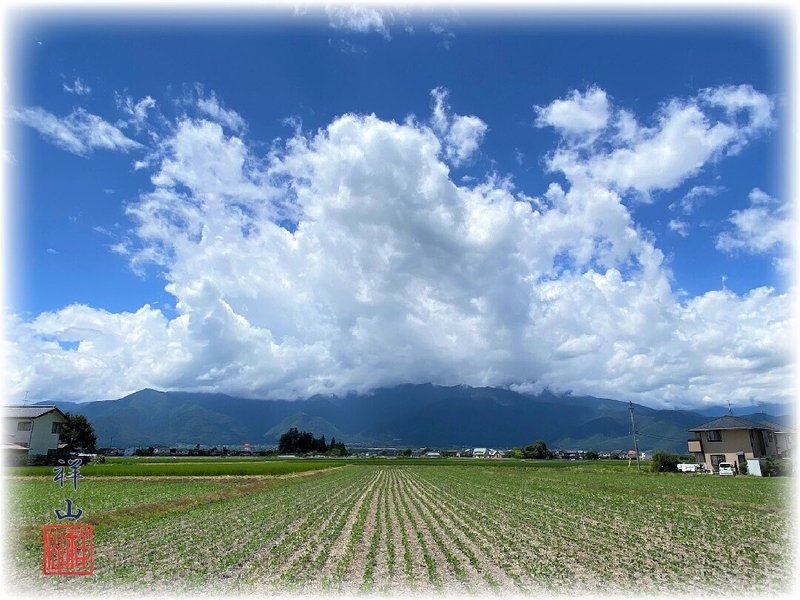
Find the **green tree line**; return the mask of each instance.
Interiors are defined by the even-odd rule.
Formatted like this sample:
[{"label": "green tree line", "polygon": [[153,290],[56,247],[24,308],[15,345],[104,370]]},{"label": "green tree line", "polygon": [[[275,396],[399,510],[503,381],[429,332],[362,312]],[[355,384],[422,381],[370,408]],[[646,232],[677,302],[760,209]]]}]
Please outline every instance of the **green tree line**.
[{"label": "green tree line", "polygon": [[316,438],[312,432],[300,431],[295,427],[282,434],[279,440],[278,451],[279,454],[301,454],[316,453],[325,454],[333,456],[344,456],[348,454],[345,444],[341,442],[337,442],[334,436],[332,438],[330,444],[326,443],[324,434],[320,438]]}]

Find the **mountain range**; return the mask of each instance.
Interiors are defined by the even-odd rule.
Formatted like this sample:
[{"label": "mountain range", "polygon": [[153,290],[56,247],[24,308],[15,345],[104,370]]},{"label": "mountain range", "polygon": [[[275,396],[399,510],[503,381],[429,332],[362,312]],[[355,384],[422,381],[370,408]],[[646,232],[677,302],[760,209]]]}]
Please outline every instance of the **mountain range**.
[{"label": "mountain range", "polygon": [[[84,414],[96,429],[98,447],[163,446],[240,446],[249,441],[254,447],[275,446],[282,433],[293,427],[345,442],[349,446],[460,448],[473,447],[510,448],[544,440],[550,448],[608,451],[631,449],[631,415],[628,402],[589,396],[557,395],[546,390],[533,396],[499,388],[445,387],[428,384],[409,384],[343,396],[316,396],[298,401],[245,399],[217,393],[168,392],[145,389],[119,399],[81,403],[53,401],[38,404],[55,404],[64,412]],[[659,410],[633,404],[640,450],[686,452],[689,430],[719,415],[714,411]],[[750,420],[787,423],[787,411],[736,415]]]}]

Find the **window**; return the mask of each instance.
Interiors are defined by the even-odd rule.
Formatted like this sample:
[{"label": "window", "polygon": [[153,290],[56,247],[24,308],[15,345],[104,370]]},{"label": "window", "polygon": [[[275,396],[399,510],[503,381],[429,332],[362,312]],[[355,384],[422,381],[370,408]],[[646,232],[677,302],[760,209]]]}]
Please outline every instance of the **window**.
[{"label": "window", "polygon": [[719,430],[711,430],[707,432],[707,440],[710,442],[715,442],[722,441],[721,431]]},{"label": "window", "polygon": [[17,431],[31,431],[32,427],[32,422],[30,421],[22,421],[18,423]]},{"label": "window", "polygon": [[52,423],[51,433],[56,434],[60,434],[62,430],[63,423],[59,422],[56,422]]}]

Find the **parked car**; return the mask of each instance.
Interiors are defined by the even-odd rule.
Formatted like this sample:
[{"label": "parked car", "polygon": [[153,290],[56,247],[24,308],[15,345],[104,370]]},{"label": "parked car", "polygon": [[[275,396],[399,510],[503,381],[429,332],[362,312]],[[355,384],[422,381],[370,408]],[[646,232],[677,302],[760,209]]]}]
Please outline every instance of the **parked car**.
[{"label": "parked car", "polygon": [[723,462],[718,464],[719,471],[719,475],[731,476],[735,476],[736,473],[732,464]]}]

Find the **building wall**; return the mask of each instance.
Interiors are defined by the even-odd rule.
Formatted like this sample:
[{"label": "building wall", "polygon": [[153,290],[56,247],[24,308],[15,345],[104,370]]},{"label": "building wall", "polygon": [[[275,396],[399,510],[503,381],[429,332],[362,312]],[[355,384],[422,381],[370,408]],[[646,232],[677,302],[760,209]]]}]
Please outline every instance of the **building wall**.
[{"label": "building wall", "polygon": [[775,433],[776,446],[778,455],[781,456],[786,455],[791,450],[793,445],[792,434],[788,432]]},{"label": "building wall", "polygon": [[[5,441],[25,446],[29,446],[32,433],[34,419],[30,418],[6,418],[4,423],[6,431]],[[31,423],[32,430],[19,430],[18,427],[21,422],[26,422]]]},{"label": "building wall", "polygon": [[[54,450],[58,448],[59,438],[59,433],[52,433],[53,422],[65,423],[66,421],[59,413],[52,411],[36,418],[13,418],[7,419],[7,431],[11,436],[6,439],[10,442],[28,446],[28,455],[47,455],[49,450]],[[32,422],[32,427],[30,431],[18,431],[18,424],[25,421]]]},{"label": "building wall", "polygon": [[[724,456],[724,459],[716,462],[741,463],[742,453],[745,460],[749,458],[758,458],[777,455],[776,436],[771,432],[760,430],[720,430],[721,441],[708,441],[708,431],[699,432],[702,443],[703,452],[696,454],[697,461],[705,463],[709,469],[714,463],[713,456]],[[763,452],[761,442],[763,440]]]},{"label": "building wall", "polygon": [[[6,436],[5,441],[22,446],[29,446],[31,441],[31,436],[36,428],[35,419],[27,418],[7,418],[5,423],[7,436]],[[31,428],[26,430],[19,430],[19,423],[31,423]]]}]

